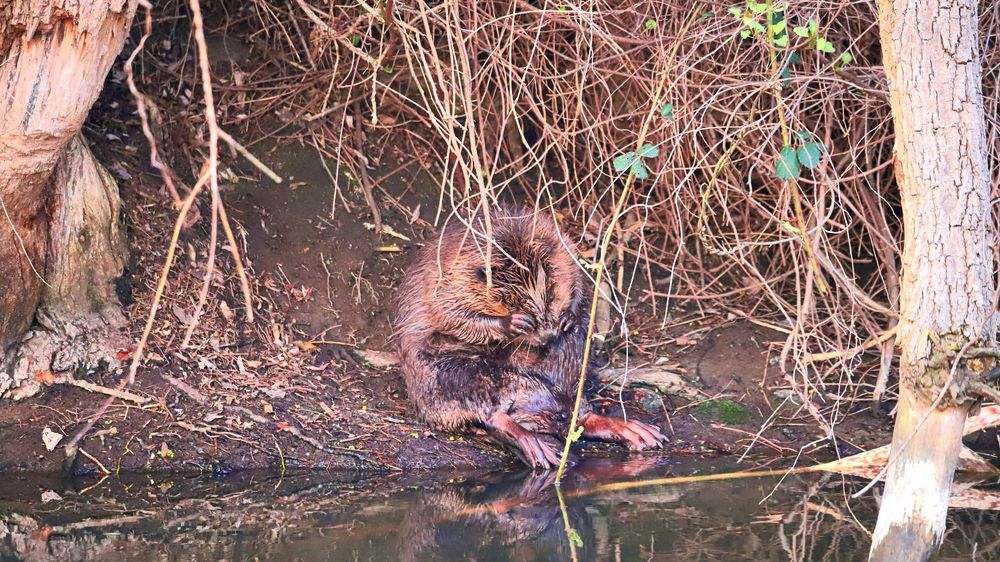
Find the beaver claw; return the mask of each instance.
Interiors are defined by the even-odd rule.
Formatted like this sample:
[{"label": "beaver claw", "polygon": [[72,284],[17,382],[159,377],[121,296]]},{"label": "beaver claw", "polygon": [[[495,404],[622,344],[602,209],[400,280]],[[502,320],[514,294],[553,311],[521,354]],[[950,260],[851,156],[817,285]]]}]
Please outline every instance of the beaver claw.
[{"label": "beaver claw", "polygon": [[656,426],[633,420],[626,421],[622,419],[602,416],[590,412],[581,419],[581,423],[584,429],[583,437],[607,441],[618,442],[627,446],[630,450],[639,451],[655,448],[660,448],[667,439]]},{"label": "beaver claw", "polygon": [[566,311],[561,314],[560,318],[559,331],[564,332],[569,332],[574,329],[576,325],[578,320],[577,315],[569,311]]},{"label": "beaver claw", "polygon": [[513,313],[509,319],[509,330],[512,335],[522,335],[535,331],[535,321],[530,315],[522,313]]},{"label": "beaver claw", "polygon": [[559,465],[560,457],[554,449],[536,435],[532,434],[526,434],[516,439],[516,445],[524,459],[526,463],[534,469],[538,469],[544,471],[549,471],[554,469]]},{"label": "beaver claw", "polygon": [[657,427],[638,421],[631,420],[624,423],[623,435],[628,441],[628,448],[631,450],[642,450],[654,448],[661,448],[667,439],[660,431]]}]

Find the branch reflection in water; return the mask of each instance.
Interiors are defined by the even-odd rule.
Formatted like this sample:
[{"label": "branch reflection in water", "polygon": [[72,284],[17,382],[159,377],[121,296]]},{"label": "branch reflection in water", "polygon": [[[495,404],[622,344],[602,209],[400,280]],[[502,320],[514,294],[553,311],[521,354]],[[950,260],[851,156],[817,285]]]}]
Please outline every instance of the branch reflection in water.
[{"label": "branch reflection in water", "polygon": [[[401,474],[368,478],[316,473],[285,475],[245,473],[220,478],[150,475],[71,482],[16,474],[0,480],[0,559],[40,561],[165,559],[172,560],[468,560],[487,561],[578,560],[825,561],[865,559],[876,506],[871,496],[849,499],[866,481],[832,475],[804,474],[788,476],[772,495],[778,476],[682,483],[623,489],[606,484],[690,474],[694,466],[635,457],[628,459],[586,459],[569,471],[560,488],[563,510],[551,474],[510,473],[466,474],[447,473]],[[995,511],[953,508],[941,560],[1000,560],[1000,542],[995,537],[1000,518]],[[716,465],[711,472],[732,470]]]}]

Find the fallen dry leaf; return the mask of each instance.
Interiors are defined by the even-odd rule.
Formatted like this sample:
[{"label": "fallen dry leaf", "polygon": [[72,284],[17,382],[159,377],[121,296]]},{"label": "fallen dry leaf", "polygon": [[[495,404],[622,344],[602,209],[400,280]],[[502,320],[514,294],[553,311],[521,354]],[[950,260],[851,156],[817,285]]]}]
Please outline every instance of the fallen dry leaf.
[{"label": "fallen dry leaf", "polygon": [[48,370],[44,370],[40,371],[36,371],[35,378],[37,382],[50,386],[58,382],[58,377],[52,371]]},{"label": "fallen dry leaf", "polygon": [[169,448],[166,442],[162,442],[159,450],[157,454],[162,458],[166,459],[174,457],[174,452]]},{"label": "fallen dry leaf", "polygon": [[[400,233],[393,228],[387,224],[382,224],[382,233],[406,241],[411,241],[410,238]],[[375,224],[366,222],[363,224],[366,229],[371,230],[375,230]]]},{"label": "fallen dry leaf", "polygon": [[234,314],[232,310],[229,306],[225,301],[220,301],[219,308],[220,312],[224,318],[227,322],[231,322],[234,318]]},{"label": "fallen dry leaf", "polygon": [[336,419],[336,416],[333,410],[323,402],[319,402],[319,404],[327,416],[333,419]]},{"label": "fallen dry leaf", "polygon": [[45,446],[48,451],[53,451],[60,441],[63,439],[64,435],[54,431],[50,427],[45,427],[42,432],[42,439]]},{"label": "fallen dry leaf", "polygon": [[194,323],[193,316],[184,308],[178,305],[172,305],[172,311],[176,318],[184,325],[189,325]]},{"label": "fallen dry leaf", "polygon": [[397,353],[384,351],[359,349],[357,352],[365,362],[376,368],[386,368],[394,366],[399,363],[399,358]]},{"label": "fallen dry leaf", "polygon": [[294,340],[293,344],[303,351],[311,351],[316,350],[319,348],[311,342],[298,340]]},{"label": "fallen dry leaf", "polygon": [[47,541],[54,530],[51,526],[46,526],[36,530],[31,534],[32,538],[41,541]]}]

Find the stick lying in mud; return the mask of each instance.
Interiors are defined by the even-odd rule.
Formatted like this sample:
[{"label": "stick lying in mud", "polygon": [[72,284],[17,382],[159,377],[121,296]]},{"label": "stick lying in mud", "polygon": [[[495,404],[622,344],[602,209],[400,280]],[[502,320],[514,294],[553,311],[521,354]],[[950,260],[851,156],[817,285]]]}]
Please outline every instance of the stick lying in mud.
[{"label": "stick lying in mud", "polygon": [[111,388],[95,384],[87,381],[75,379],[68,379],[65,384],[77,387],[91,392],[104,394],[134,403],[139,406],[145,405],[149,399],[131,392],[119,389]]}]

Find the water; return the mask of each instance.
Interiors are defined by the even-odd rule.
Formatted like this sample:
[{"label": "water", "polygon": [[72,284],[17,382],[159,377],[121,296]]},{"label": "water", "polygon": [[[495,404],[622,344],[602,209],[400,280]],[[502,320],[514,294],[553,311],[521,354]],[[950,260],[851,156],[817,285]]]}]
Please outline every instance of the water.
[{"label": "water", "polygon": [[[538,561],[546,560],[655,561],[783,561],[864,560],[874,519],[873,499],[846,500],[862,483],[821,475],[787,477],[781,485],[772,477],[655,486],[615,491],[599,490],[601,483],[630,481],[687,471],[691,468],[595,460],[579,465],[561,487],[565,510],[547,478],[507,473],[475,475],[396,475],[357,480],[329,474],[242,474],[219,479],[159,475],[111,477],[103,481],[66,481],[28,476],[8,476],[0,481],[0,560],[182,560],[369,561],[413,560]],[[1000,560],[1000,528],[995,511],[953,510],[941,560]],[[40,498],[55,492],[61,499],[43,503]]]}]

